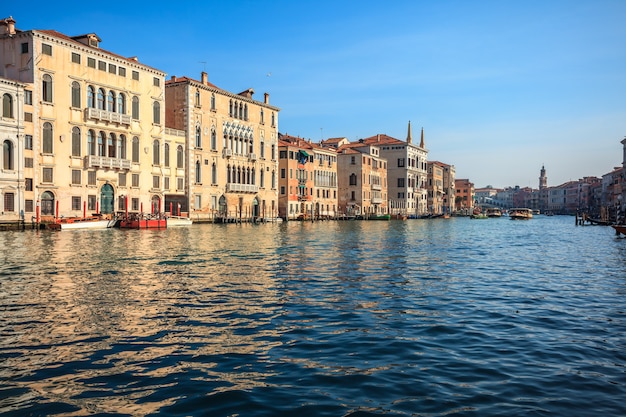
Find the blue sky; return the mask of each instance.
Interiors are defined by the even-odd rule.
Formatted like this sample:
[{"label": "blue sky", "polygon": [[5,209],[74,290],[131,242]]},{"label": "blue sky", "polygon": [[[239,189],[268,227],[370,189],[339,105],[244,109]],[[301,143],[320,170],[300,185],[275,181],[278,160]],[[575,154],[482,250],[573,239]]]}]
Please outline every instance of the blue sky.
[{"label": "blue sky", "polygon": [[261,101],[265,92],[270,93],[270,103],[280,108],[279,131],[315,140],[331,137],[346,137],[352,140],[381,133],[405,140],[409,119],[416,139],[423,126],[430,159],[455,165],[458,178],[469,178],[477,187],[538,186],[539,169],[545,164],[549,186],[588,176],[601,176],[622,163],[622,140],[626,133],[626,0],[426,1],[280,1],[117,2],[89,3],[70,1],[54,7],[39,0],[31,2],[13,2],[0,6],[0,17],[13,16],[19,29],[54,29],[71,36],[93,31],[100,35],[103,48],[124,56],[137,56],[141,62],[173,75],[198,78],[204,69],[213,84],[236,93],[252,87]]}]

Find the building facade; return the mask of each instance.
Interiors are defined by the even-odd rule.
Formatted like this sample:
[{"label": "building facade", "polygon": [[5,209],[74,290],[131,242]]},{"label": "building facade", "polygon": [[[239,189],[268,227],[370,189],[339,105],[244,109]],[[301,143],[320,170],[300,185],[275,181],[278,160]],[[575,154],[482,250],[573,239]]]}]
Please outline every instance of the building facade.
[{"label": "building facade", "polygon": [[[82,216],[86,211],[110,215],[128,205],[133,212],[153,210],[163,204],[164,132],[164,73],[141,63],[135,58],[126,58],[100,48],[101,39],[94,33],[71,37],[52,30],[33,30],[23,31],[16,29],[14,19],[0,20],[0,66],[3,72],[0,76],[28,85],[24,91],[25,130],[32,119],[32,137],[24,137],[25,159],[24,189],[32,182],[32,199],[36,200],[35,212],[43,217]],[[32,148],[32,173],[28,172],[30,163],[28,149]],[[25,208],[28,213],[30,196],[26,195]]]},{"label": "building facade", "polygon": [[237,94],[221,89],[209,82],[207,74],[203,72],[199,81],[186,77],[172,77],[167,81],[165,89],[166,125],[171,129],[184,132],[186,144],[183,151],[185,163],[180,178],[189,179],[184,185],[185,194],[189,196],[186,204],[193,219],[224,221],[253,220],[275,218],[278,214],[278,196],[277,181],[278,159],[278,108],[269,104],[269,95],[265,94],[262,102],[253,99],[254,90],[249,89]]}]

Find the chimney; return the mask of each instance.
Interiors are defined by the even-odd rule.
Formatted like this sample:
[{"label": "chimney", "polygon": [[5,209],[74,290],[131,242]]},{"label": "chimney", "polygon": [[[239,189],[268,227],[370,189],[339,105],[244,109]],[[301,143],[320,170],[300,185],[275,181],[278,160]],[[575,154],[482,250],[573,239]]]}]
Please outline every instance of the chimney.
[{"label": "chimney", "polygon": [[10,16],[1,22],[4,27],[5,25],[4,34],[12,35],[15,35],[15,20]]},{"label": "chimney", "polygon": [[269,93],[265,92],[267,93],[264,93],[264,102],[265,104],[269,104]]},{"label": "chimney", "polygon": [[201,81],[203,85],[208,85],[208,74],[204,71],[202,71],[201,74]]},{"label": "chimney", "polygon": [[172,75],[170,79],[171,79],[171,81],[175,82],[177,81],[177,77],[174,75]]}]

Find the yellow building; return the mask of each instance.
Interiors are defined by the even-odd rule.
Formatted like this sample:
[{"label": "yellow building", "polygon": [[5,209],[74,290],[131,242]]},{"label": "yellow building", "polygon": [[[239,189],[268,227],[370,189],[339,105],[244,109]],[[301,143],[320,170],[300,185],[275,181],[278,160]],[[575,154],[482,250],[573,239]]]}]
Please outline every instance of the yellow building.
[{"label": "yellow building", "polygon": [[0,76],[32,85],[32,90],[25,90],[25,105],[32,104],[32,144],[25,140],[25,149],[32,145],[33,167],[32,177],[26,177],[25,182],[32,181],[34,198],[44,220],[62,216],[82,216],[84,212],[108,214],[124,210],[127,203],[129,211],[156,210],[163,206],[165,166],[164,115],[165,73],[140,63],[136,58],[126,58],[100,48],[101,39],[94,33],[71,37],[52,30],[17,30],[13,18],[0,20]]},{"label": "yellow building", "polygon": [[275,218],[278,214],[277,187],[278,108],[269,104],[269,95],[265,93],[263,102],[254,100],[252,88],[235,95],[208,82],[207,74],[203,72],[199,81],[186,77],[172,77],[167,81],[165,90],[166,124],[168,128],[185,132],[186,142],[184,152],[189,203],[190,216],[197,220],[233,221],[268,219]]}]

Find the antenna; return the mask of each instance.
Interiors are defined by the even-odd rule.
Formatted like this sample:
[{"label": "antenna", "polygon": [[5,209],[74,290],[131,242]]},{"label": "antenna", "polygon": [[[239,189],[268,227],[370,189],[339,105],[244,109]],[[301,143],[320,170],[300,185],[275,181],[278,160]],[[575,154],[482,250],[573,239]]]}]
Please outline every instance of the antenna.
[{"label": "antenna", "polygon": [[204,61],[199,61],[197,62],[203,64],[203,71],[206,72],[206,63],[208,62]]}]

